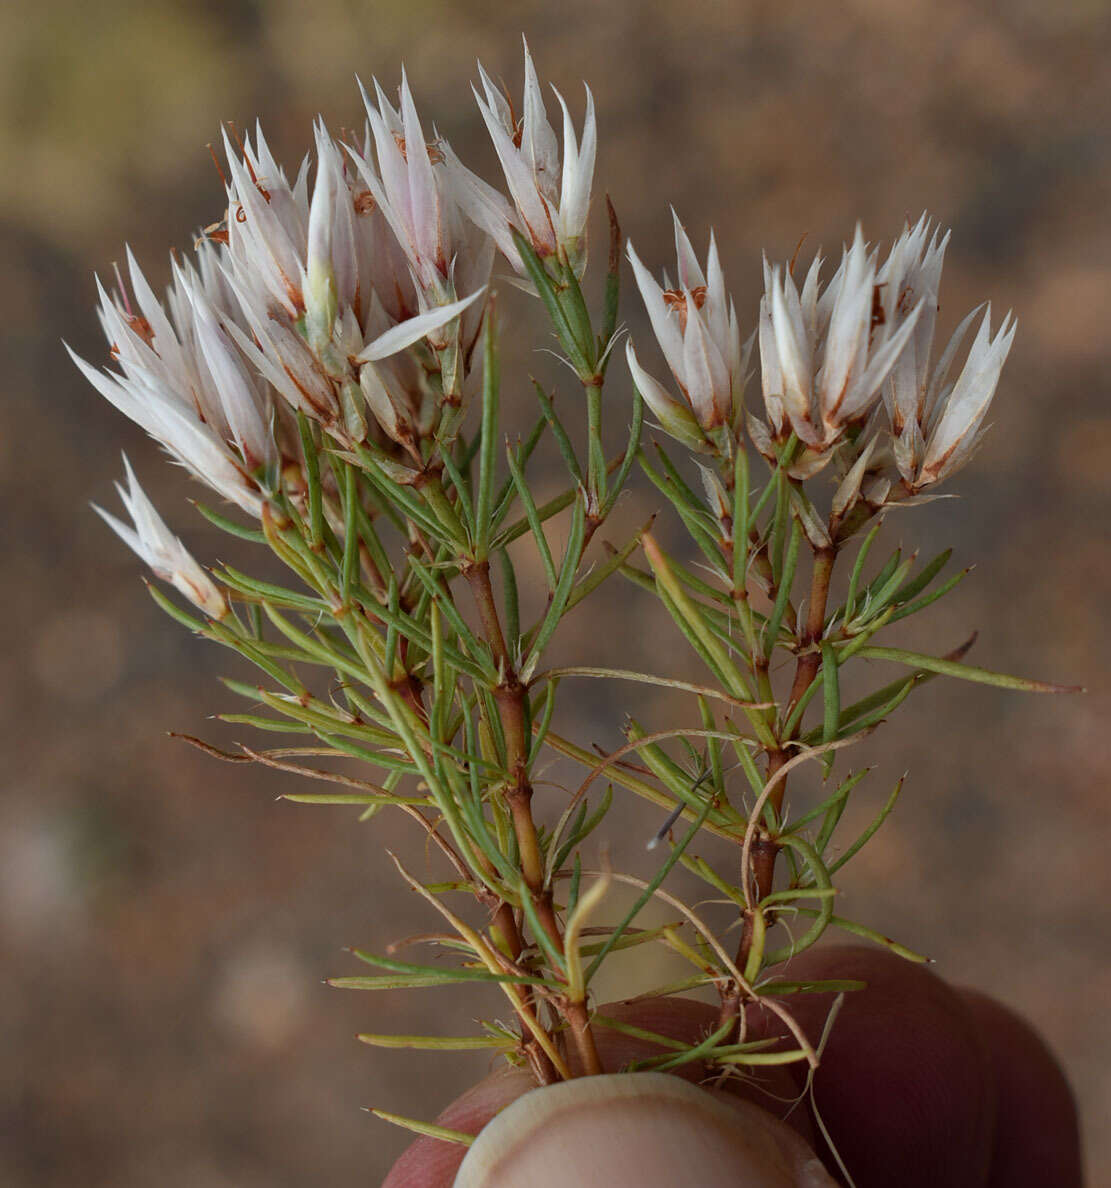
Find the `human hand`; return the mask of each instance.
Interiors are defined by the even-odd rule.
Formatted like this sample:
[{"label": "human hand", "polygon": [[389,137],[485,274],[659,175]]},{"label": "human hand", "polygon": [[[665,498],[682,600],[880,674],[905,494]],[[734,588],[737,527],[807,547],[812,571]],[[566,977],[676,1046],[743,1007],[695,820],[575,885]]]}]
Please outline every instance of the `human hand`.
[{"label": "human hand", "polygon": [[[875,949],[847,946],[808,951],[791,963],[792,978],[859,978],[869,987],[847,995],[814,1080],[813,1103],[857,1187],[946,1188],[1079,1188],[1082,1179],[1075,1101],[1054,1059],[1031,1027],[998,1003],[974,991],[953,989],[927,970]],[[480,1134],[457,1180],[463,1149],[432,1139],[420,1139],[405,1152],[384,1181],[384,1188],[500,1188],[513,1185],[659,1188],[683,1183],[705,1188],[817,1188],[842,1182],[807,1098],[787,1113],[802,1087],[804,1068],[765,1068],[739,1091],[713,1092],[695,1087],[697,1067],[681,1077],[657,1074],[579,1079],[537,1092],[527,1071],[505,1068],[487,1078],[446,1109],[439,1122],[456,1130]],[[717,1011],[706,1004],[667,999],[602,1007],[599,1012],[689,1042],[713,1029]],[[659,1050],[625,1035],[598,1028],[598,1045],[607,1070]],[[791,1007],[813,1040],[818,1038],[831,996],[793,996]],[[749,1035],[773,1032],[774,1021],[749,1013]]]}]

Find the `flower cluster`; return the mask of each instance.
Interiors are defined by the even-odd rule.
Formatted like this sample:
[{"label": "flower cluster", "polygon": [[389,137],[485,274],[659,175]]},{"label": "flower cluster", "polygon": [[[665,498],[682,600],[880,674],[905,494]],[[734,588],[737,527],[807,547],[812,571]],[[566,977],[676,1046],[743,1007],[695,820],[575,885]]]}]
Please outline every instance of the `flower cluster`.
[{"label": "flower cluster", "polygon": [[523,114],[518,120],[510,100],[496,87],[480,65],[483,94],[474,93],[495,148],[512,198],[512,204],[448,152],[451,171],[457,181],[459,197],[470,217],[490,234],[520,276],[527,272],[513,238],[513,230],[522,235],[541,259],[555,256],[581,277],[586,265],[587,223],[597,143],[595,113],[591,91],[586,87],[586,115],[580,144],[565,100],[553,87],[563,115],[563,159],[561,172],[555,133],[549,122],[541,88],[526,44]]},{"label": "flower cluster", "polygon": [[[797,438],[803,452],[790,461],[792,475],[805,477],[838,456],[850,475],[857,463],[856,488],[865,470],[885,470],[884,497],[900,482],[894,498],[913,494],[951,475],[969,459],[982,438],[982,424],[1013,340],[1015,325],[1009,315],[993,339],[988,308],[956,383],[947,383],[952,365],[976,311],[962,322],[934,369],[930,369],[941,271],[947,240],[924,214],[914,226],[906,226],[881,264],[877,249],[866,244],[859,226],[830,281],[821,283],[823,256],[816,255],[799,288],[791,266],[764,263],[765,292],[760,304],[757,331],[765,421],[749,415],[746,423],[753,442],[764,455],[775,460],[789,437]],[[697,450],[720,448],[709,440],[723,424],[741,433],[741,406],[749,344],[742,348],[734,307],[727,295],[713,234],[705,277],[677,218],[678,285],[657,285],[630,245],[629,255],[652,327],[684,400],[678,401],[642,367],[630,342],[627,347],[629,366],[638,389],[667,432]]]},{"label": "flower cluster", "polygon": [[98,391],[151,435],[195,477],[257,520],[290,469],[304,465],[298,417],[309,419],[346,447],[367,447],[394,476],[416,483],[458,428],[473,348],[480,328],[494,253],[499,246],[518,272],[524,269],[513,236],[521,233],[541,257],[554,255],[582,271],[594,159],[595,123],[591,97],[580,147],[565,102],[562,192],[557,192],[559,157],[532,62],[526,47],[524,117],[518,125],[509,104],[481,71],[485,97],[478,100],[506,174],[513,204],[465,168],[443,139],[426,136],[404,73],[395,107],[376,81],[365,99],[367,122],[364,139],[338,144],[320,122],[315,129],[315,173],[310,195],[308,157],[292,183],[273,157],[260,128],[252,141],[223,135],[227,167],[225,216],[198,239],[193,262],[171,258],[172,282],[162,304],[128,251],[130,292],[119,274],[114,295],[98,283],[101,321],[118,370],[101,371],[73,354],[76,364]]},{"label": "flower cluster", "polygon": [[749,353],[742,345],[734,304],[727,294],[716,242],[712,232],[705,274],[683,227],[673,212],[678,281],[674,288],[665,274],[663,287],[656,283],[630,243],[628,255],[657,340],[685,400],[680,404],[640,365],[631,342],[627,344],[627,361],[639,392],[667,431],[697,449],[709,448],[709,439],[723,426],[737,430]]}]

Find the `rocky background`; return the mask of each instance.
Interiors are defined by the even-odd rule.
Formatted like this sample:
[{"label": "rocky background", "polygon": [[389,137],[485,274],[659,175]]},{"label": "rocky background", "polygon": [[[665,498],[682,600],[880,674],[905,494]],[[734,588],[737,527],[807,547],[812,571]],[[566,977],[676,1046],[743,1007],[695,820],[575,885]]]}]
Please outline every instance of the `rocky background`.
[{"label": "rocky background", "polygon": [[[1111,861],[1108,602],[1111,597],[1111,137],[1111,10],[1103,0],[969,2],[918,0],[561,3],[295,0],[41,0],[0,11],[0,418],[1,607],[0,717],[5,763],[0,818],[0,1118],[0,1181],[12,1188],[300,1188],[311,1183],[377,1183],[405,1137],[359,1111],[371,1104],[426,1118],[485,1069],[485,1058],[378,1053],[353,1042],[357,1030],[460,1032],[499,1001],[340,994],[319,979],[351,969],[343,944],[379,947],[430,923],[377,865],[379,843],[421,851],[400,822],[274,802],[293,778],[218,764],[165,736],[173,728],[229,742],[240,736],[207,716],[239,707],[215,679],[237,663],[168,622],[143,593],[136,562],[87,511],[90,498],[111,506],[122,446],[172,524],[205,560],[229,551],[180,501],[191,487],[78,377],[59,341],[102,359],[92,280],[132,245],[156,285],[168,279],[167,250],[219,215],[222,192],[206,148],[222,120],[260,117],[279,158],[295,169],[318,111],[336,128],[361,122],[354,74],[394,87],[404,60],[422,111],[467,159],[493,164],[468,90],[476,57],[519,87],[522,29],[541,69],[581,112],[580,78],[592,83],[601,116],[598,192],[609,189],[641,254],[659,268],[670,254],[668,202],[676,205],[700,249],[713,220],[741,317],[753,323],[762,252],[789,257],[801,233],[834,251],[860,217],[869,238],[888,240],[924,207],[954,229],[942,297],[941,334],[981,299],[1018,311],[1020,328],[982,455],[951,487],[962,498],[894,516],[887,531],[979,569],[905,639],[944,651],[979,629],[974,663],[1087,685],[1087,696],[1049,699],[933,682],[903,709],[877,746],[879,769],[858,794],[861,822],[904,769],[912,771],[901,807],[846,877],[845,909],[933,955],[943,976],[995,993],[1033,1019],[1061,1057],[1083,1104],[1091,1184],[1111,1184]],[[650,600],[616,588],[590,627],[569,619],[559,654],[649,665],[696,671]],[[568,684],[562,729],[613,745],[626,703]],[[635,862],[657,821],[633,805],[614,820],[613,860]],[[637,712],[661,724],[690,709],[641,699]],[[654,972],[632,962],[607,987],[618,995]],[[655,507],[643,486],[622,509],[630,524]],[[518,313],[508,323],[533,345],[537,323]],[[505,369],[547,366],[521,346]],[[626,395],[616,369],[611,401]]]}]

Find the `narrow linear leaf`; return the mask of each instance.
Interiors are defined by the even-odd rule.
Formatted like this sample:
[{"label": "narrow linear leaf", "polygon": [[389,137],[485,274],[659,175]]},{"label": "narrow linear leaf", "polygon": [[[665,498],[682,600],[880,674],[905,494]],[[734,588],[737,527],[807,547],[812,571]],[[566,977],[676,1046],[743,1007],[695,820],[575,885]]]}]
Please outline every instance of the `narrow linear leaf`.
[{"label": "narrow linear leaf", "polygon": [[878,814],[855,841],[833,862],[829,865],[828,870],[831,875],[852,859],[874,835],[882,825],[894,807],[905,781],[905,775],[897,781],[890,795]]},{"label": "narrow linear leaf", "polygon": [[392,1049],[405,1049],[439,1051],[462,1051],[486,1049],[511,1049],[516,1046],[515,1041],[506,1037],[489,1035],[483,1036],[449,1037],[360,1033],[356,1037],[360,1042],[376,1047]]},{"label": "narrow linear leaf", "polygon": [[856,594],[867,557],[874,542],[882,526],[882,521],[877,523],[869,532],[862,543],[855,559],[853,568],[850,575],[845,603],[843,611],[843,621],[847,621],[855,615]]},{"label": "narrow linear leaf", "polygon": [[638,546],[644,533],[650,529],[655,517],[651,518],[647,523],[632,536],[620,550],[611,552],[606,561],[600,565],[594,565],[583,579],[573,589],[568,599],[566,610],[570,610],[595,590],[614,573],[621,569]]},{"label": "narrow linear leaf", "polygon": [[604,519],[613,508],[625,485],[632,466],[639,452],[644,416],[644,400],[634,385],[632,416],[629,437],[624,456],[616,473],[613,484],[602,511]]},{"label": "narrow linear leaf", "polygon": [[290,607],[299,609],[311,614],[327,613],[330,607],[323,599],[306,595],[275,584],[262,581],[244,573],[228,565],[223,565],[217,576],[228,585],[237,590],[281,602]]},{"label": "narrow linear leaf", "polygon": [[312,428],[304,413],[298,410],[297,416],[305,467],[305,478],[308,491],[310,539],[313,548],[319,548],[323,540],[323,524],[322,493],[319,466],[319,459]]},{"label": "narrow linear leaf", "polygon": [[765,626],[762,647],[765,658],[770,658],[779,641],[779,632],[790,596],[796,571],[803,531],[798,519],[792,521],[792,528],[781,575],[772,612]]},{"label": "narrow linear leaf", "polygon": [[344,518],[344,546],[341,581],[341,595],[345,605],[350,604],[351,594],[358,572],[360,559],[358,525],[358,481],[355,469],[350,463],[342,463]]},{"label": "narrow linear leaf", "polygon": [[204,518],[223,531],[233,536],[260,544],[266,544],[266,538],[264,533],[256,529],[247,528],[224,516],[199,501],[193,501],[193,505]]},{"label": "narrow linear leaf", "polygon": [[336,805],[428,805],[431,800],[427,797],[398,797],[383,792],[382,794],[352,793],[284,793],[279,799],[301,804]]},{"label": "narrow linear leaf", "polygon": [[669,476],[662,475],[651,466],[641,451],[641,468],[653,484],[668,500],[682,520],[689,533],[715,572],[724,574],[724,559],[719,545],[712,530],[712,521],[709,514],[685,484],[680,485]]},{"label": "narrow linear leaf", "polygon": [[824,704],[822,743],[829,743],[837,737],[840,723],[840,699],[838,666],[835,650],[829,643],[823,642],[821,646]]},{"label": "narrow linear leaf", "polygon": [[391,1124],[421,1135],[468,1147],[474,1142],[476,1136],[434,1124],[404,1117],[371,1107],[368,1111],[376,1117]]},{"label": "narrow linear leaf", "polygon": [[758,984],[753,988],[768,997],[777,997],[781,995],[819,993],[847,993],[866,989],[867,982],[849,979],[836,979],[805,981],[783,981],[773,978]]},{"label": "narrow linear leaf", "polygon": [[917,613],[945,596],[971,573],[974,567],[970,566],[952,576],[936,590],[929,593],[906,605],[898,605],[895,611],[890,617],[889,621],[893,622]]},{"label": "narrow linear leaf", "polygon": [[1046,693],[1073,693],[1085,691],[1079,686],[1069,686],[1017,677],[901,649],[869,645],[861,649],[857,654],[864,658],[890,661],[911,667],[976,683],[981,683],[1019,691]]},{"label": "narrow linear leaf", "polygon": [[491,520],[497,440],[500,378],[493,302],[486,310],[483,333],[483,371],[482,412],[480,432],[479,481],[474,515],[476,540],[475,559],[481,561],[487,557],[492,527]]},{"label": "narrow linear leaf", "polygon": [[143,579],[149,594],[162,610],[172,618],[197,634],[208,635],[208,626],[205,622],[187,613],[179,607],[170,599],[153,583]]},{"label": "narrow linear leaf", "polygon": [[[876,944],[907,960],[920,964],[930,963],[931,959],[910,949],[888,936],[857,922],[834,915],[829,918],[829,925]],[[799,913],[809,915],[817,914],[817,910],[800,906],[796,908]]]},{"label": "narrow linear leaf", "polygon": [[551,553],[536,506],[524,475],[517,465],[512,448],[506,442],[506,456],[512,479],[522,505],[539,555],[547,578],[549,591],[554,591],[559,580]]},{"label": "narrow linear leaf", "polygon": [[585,505],[580,498],[575,505],[561,569],[548,609],[535,634],[527,659],[521,667],[522,675],[531,673],[559,623],[564,612],[581,558],[585,531]]},{"label": "narrow linear leaf", "polygon": [[466,539],[473,541],[476,539],[476,521],[471,505],[469,483],[452,457],[450,451],[445,449],[441,451],[441,458],[445,472],[450,480],[456,495],[455,501],[447,500],[452,508]]},{"label": "narrow linear leaf", "polygon": [[898,591],[898,601],[903,604],[914,598],[926,588],[937,574],[948,564],[953,552],[952,548],[948,548],[934,558],[920,570],[918,574],[903,584]]}]

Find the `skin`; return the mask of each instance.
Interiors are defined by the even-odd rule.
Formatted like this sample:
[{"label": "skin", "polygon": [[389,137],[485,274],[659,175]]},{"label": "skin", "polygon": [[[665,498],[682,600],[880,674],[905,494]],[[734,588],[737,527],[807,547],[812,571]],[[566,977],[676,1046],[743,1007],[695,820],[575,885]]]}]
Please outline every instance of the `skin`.
[{"label": "skin", "polygon": [[[1057,1063],[1033,1028],[1002,1005],[975,991],[954,989],[926,969],[874,949],[848,945],[808,951],[790,963],[792,979],[849,978],[866,981],[867,989],[846,995],[813,1084],[813,1102],[857,1188],[937,1188],[1080,1188],[1082,1177],[1077,1114],[1072,1094]],[[804,1087],[805,1071],[795,1066],[761,1070],[761,1077],[734,1094],[694,1088],[705,1074],[697,1065],[682,1071],[687,1085],[672,1094],[655,1092],[659,1076],[642,1077],[630,1096],[627,1077],[621,1079],[622,1095],[586,1078],[560,1086],[560,1096],[540,1089],[477,1142],[470,1163],[485,1169],[465,1183],[494,1188],[515,1183],[650,1188],[689,1182],[702,1187],[786,1188],[845,1183],[807,1098],[791,1112],[786,1109]],[[477,1135],[492,1118],[535,1088],[529,1073],[505,1067],[475,1086],[440,1114],[440,1124]],[[716,1026],[717,1009],[697,1002],[663,999],[598,1007],[599,1012],[690,1043]],[[422,1137],[403,1154],[384,1181],[384,1188],[451,1188],[463,1158],[464,1148]],[[598,1048],[608,1072],[659,1049],[603,1028],[597,1028]],[[814,1043],[818,1041],[831,996],[796,995],[789,1004]],[[766,1012],[748,1015],[750,1037],[782,1031]],[[811,1162],[813,1152],[826,1165],[828,1178]]]}]

